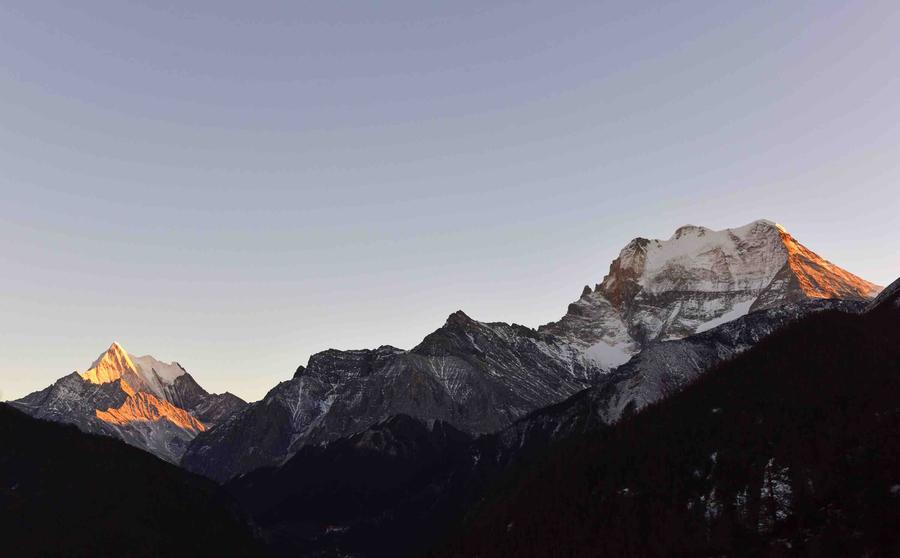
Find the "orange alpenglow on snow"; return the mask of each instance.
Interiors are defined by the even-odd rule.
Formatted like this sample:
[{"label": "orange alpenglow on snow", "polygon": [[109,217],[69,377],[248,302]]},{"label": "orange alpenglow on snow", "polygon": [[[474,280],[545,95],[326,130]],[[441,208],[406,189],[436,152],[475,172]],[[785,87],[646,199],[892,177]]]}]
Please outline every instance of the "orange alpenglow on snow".
[{"label": "orange alpenglow on snow", "polygon": [[117,342],[113,342],[107,351],[102,354],[92,365],[90,369],[80,374],[83,379],[92,383],[97,384],[109,383],[121,378],[124,372],[129,371],[135,374],[138,374],[136,367],[127,353]]},{"label": "orange alpenglow on snow", "polygon": [[103,410],[97,409],[95,413],[97,418],[107,423],[121,426],[133,422],[156,422],[164,419],[181,429],[195,433],[205,431],[206,426],[186,411],[174,405],[165,399],[149,392],[148,374],[135,364],[131,357],[117,342],[113,342],[105,353],[98,358],[86,372],[80,374],[84,380],[94,384],[104,384],[118,381],[120,387],[128,396],[120,407]]},{"label": "orange alpenglow on snow", "polygon": [[112,408],[105,411],[96,410],[96,417],[110,424],[123,425],[133,422],[154,422],[164,419],[185,430],[191,430],[197,432],[205,431],[206,427],[202,423],[187,412],[173,405],[167,401],[159,399],[153,395],[145,392],[139,392],[129,396],[119,408]]},{"label": "orange alpenglow on snow", "polygon": [[835,265],[821,257],[798,242],[782,227],[778,224],[778,228],[788,255],[788,264],[796,277],[804,294],[812,298],[870,298],[874,296],[880,291],[881,287],[863,279]]}]

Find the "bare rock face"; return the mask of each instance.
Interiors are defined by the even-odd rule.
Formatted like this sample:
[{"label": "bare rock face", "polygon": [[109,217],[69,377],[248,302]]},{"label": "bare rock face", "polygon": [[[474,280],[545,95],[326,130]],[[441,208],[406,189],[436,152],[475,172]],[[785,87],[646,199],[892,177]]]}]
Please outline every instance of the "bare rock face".
[{"label": "bare rock face", "polygon": [[387,345],[374,350],[325,351],[312,356],[306,368],[300,368],[292,379],[279,384],[263,398],[210,431],[199,434],[181,460],[183,467],[221,481],[259,467],[279,463],[306,445],[328,442],[360,432],[376,423],[399,414],[426,421],[440,420],[472,434],[496,431],[537,408],[555,403],[587,387],[597,371],[585,368],[575,351],[555,338],[521,326],[478,322],[458,311],[450,316],[445,325],[425,338],[420,345],[408,352]]},{"label": "bare rock face", "polygon": [[539,330],[561,337],[580,349],[588,361],[606,370],[622,364],[643,348],[655,342],[678,339],[704,331],[754,311],[808,299],[831,298],[866,301],[879,292],[879,287],[852,274],[825,260],[799,243],[779,225],[762,219],[739,228],[717,231],[690,225],[679,228],[669,240],[633,239],[611,264],[609,273],[592,292],[585,291],[560,321],[542,326]]},{"label": "bare rock face", "polygon": [[176,464],[194,437],[247,404],[232,394],[209,394],[177,363],[163,363],[150,356],[136,357],[129,355],[118,343],[114,343],[84,372],[65,376],[47,388],[9,404],[37,418],[74,424],[84,431],[112,436],[152,453]]}]

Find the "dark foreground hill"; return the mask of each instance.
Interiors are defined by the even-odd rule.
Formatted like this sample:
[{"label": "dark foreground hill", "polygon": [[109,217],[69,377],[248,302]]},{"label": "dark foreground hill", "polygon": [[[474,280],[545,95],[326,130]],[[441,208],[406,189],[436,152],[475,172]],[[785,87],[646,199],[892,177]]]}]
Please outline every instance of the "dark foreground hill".
[{"label": "dark foreground hill", "polygon": [[900,309],[897,301],[886,298],[863,315],[827,312],[806,318],[767,339],[749,351],[707,373],[687,389],[609,427],[573,437],[552,447],[542,458],[518,466],[451,534],[435,545],[434,556],[831,556],[899,556],[900,550]]},{"label": "dark foreground hill", "polygon": [[[461,513],[460,507],[468,500],[453,491],[469,488],[474,479],[459,463],[467,454],[472,441],[470,436],[441,421],[424,422],[405,415],[399,415],[374,425],[365,431],[323,446],[306,446],[281,467],[260,469],[232,479],[225,487],[252,517],[266,542],[281,556],[315,556],[394,557],[413,554],[430,544],[451,520]],[[455,483],[453,473],[465,475]]]},{"label": "dark foreground hill", "polygon": [[253,538],[228,501],[214,483],[184,471],[145,452],[110,438],[81,432],[75,426],[52,423],[32,418],[4,404],[0,405],[0,556],[130,556],[267,556],[266,552]]}]

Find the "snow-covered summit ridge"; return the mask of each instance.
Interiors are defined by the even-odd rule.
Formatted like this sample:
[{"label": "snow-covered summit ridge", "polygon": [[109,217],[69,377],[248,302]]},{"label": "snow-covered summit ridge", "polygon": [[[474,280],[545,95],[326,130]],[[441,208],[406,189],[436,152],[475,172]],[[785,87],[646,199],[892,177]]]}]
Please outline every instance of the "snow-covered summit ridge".
[{"label": "snow-covered summit ridge", "polygon": [[636,238],[629,242],[611,264],[608,273],[594,289],[586,288],[560,321],[545,325],[541,329],[562,337],[581,348],[586,358],[605,369],[618,365],[650,342],[680,338],[706,330],[754,311],[811,298],[869,299],[879,292],[879,287],[829,262],[795,240],[784,227],[772,221],[761,219],[740,227],[720,230],[693,225],[680,226],[668,240]]},{"label": "snow-covered summit ridge", "polygon": [[94,384],[101,384],[113,382],[119,379],[128,372],[138,373],[137,368],[126,351],[117,342],[113,342],[108,349],[101,354],[92,364],[89,369],[81,374],[82,378]]},{"label": "snow-covered summit ridge", "polygon": [[609,273],[597,287],[616,306],[623,304],[622,284],[633,280],[644,292],[656,294],[674,291],[695,291],[705,293],[758,290],[768,286],[787,265],[799,283],[797,287],[810,298],[836,298],[847,297],[872,298],[881,288],[852,274],[814,253],[794,239],[783,226],[769,220],[761,219],[740,227],[716,231],[702,226],[686,225],[678,228],[668,240],[637,238],[628,243],[611,266]]},{"label": "snow-covered summit ridge", "polygon": [[88,370],[80,374],[83,379],[95,384],[109,383],[119,380],[126,384],[134,391],[149,391],[159,396],[164,396],[167,386],[173,385],[176,379],[187,372],[176,362],[166,364],[149,355],[138,357],[130,354],[117,342],[113,342],[108,349],[97,358]]},{"label": "snow-covered summit ridge", "polygon": [[176,378],[186,373],[185,369],[177,362],[166,363],[159,360],[150,355],[139,356],[130,355],[133,362],[146,374],[153,372],[162,380],[168,384],[172,384]]},{"label": "snow-covered summit ridge", "polygon": [[[724,290],[761,288],[767,284],[784,264],[785,259],[778,249],[781,240],[779,228],[770,221],[759,220],[739,228],[718,231],[691,225],[679,227],[669,240],[649,240],[644,243],[640,252],[628,255],[634,272],[638,277],[640,286],[653,294],[673,290],[693,290],[709,292]],[[611,273],[600,286],[609,289],[619,277]]]}]

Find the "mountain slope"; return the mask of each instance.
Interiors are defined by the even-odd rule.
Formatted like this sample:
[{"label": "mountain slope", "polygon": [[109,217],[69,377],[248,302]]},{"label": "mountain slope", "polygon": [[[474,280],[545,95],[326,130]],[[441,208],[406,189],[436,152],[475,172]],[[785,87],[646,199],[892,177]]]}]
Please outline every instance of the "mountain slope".
[{"label": "mountain slope", "polygon": [[0,555],[21,557],[40,556],[209,556],[265,556],[267,551],[255,541],[230,502],[212,482],[193,475],[113,439],[81,432],[76,427],[34,419],[4,404],[0,404],[0,521],[4,533],[0,540]]},{"label": "mountain slope", "polygon": [[178,462],[189,441],[197,435],[247,404],[232,394],[209,394],[177,363],[165,364],[150,356],[132,357],[118,343],[114,343],[85,372],[67,375],[46,388],[9,404],[35,417],[61,422],[75,424],[85,431],[116,437],[172,462]]},{"label": "mountain slope", "polygon": [[643,556],[674,555],[798,556],[843,555],[893,556],[900,552],[900,475],[900,310],[896,291],[863,314],[824,311],[804,318],[705,375],[682,392],[616,423],[554,445],[541,458],[522,465],[467,519],[465,525],[434,548],[436,556],[541,556],[552,555]]}]

